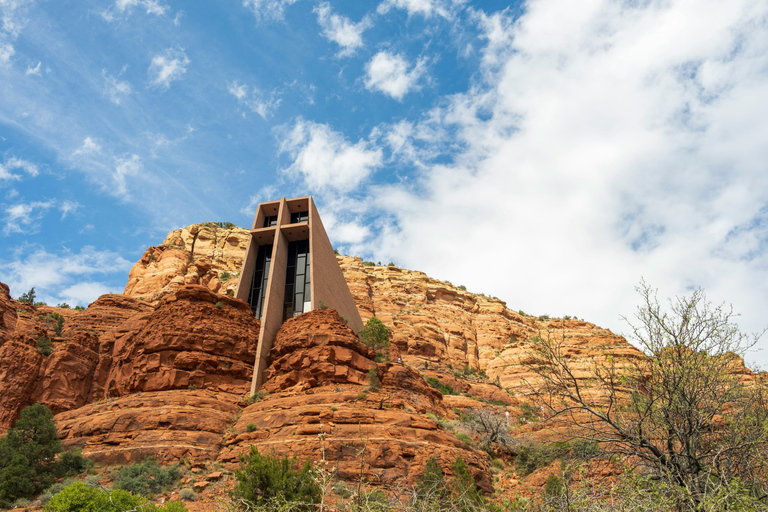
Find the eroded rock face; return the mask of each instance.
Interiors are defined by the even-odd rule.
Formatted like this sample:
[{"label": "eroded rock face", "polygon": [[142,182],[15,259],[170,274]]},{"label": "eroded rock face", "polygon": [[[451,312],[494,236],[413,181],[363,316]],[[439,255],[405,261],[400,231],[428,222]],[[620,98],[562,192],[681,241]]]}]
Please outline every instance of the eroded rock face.
[{"label": "eroded rock face", "polygon": [[192,225],[169,233],[162,245],[148,248],[142,257],[131,270],[124,294],[136,298],[140,297],[149,302],[154,303],[165,295],[176,291],[185,285],[201,285],[215,292],[224,294],[233,293],[237,285],[237,279],[235,275],[239,273],[250,236],[248,230],[236,227],[228,228],[217,228],[212,222]]},{"label": "eroded rock face", "polygon": [[248,305],[236,299],[216,294],[202,286],[190,285],[164,297],[152,313],[135,318],[115,341],[111,356],[111,364],[105,387],[107,396],[124,396],[137,392],[195,388],[242,394],[246,393],[250,386],[260,325],[253,315]]},{"label": "eroded rock face", "polygon": [[30,398],[38,380],[38,376],[43,357],[34,346],[13,340],[4,343],[0,348],[0,431],[4,431],[11,426],[20,413],[21,409],[30,404]]},{"label": "eroded rock face", "polygon": [[75,410],[57,414],[55,419],[60,436],[66,449],[78,447],[83,450],[83,455],[103,464],[123,464],[135,462],[151,457],[161,462],[172,463],[184,458],[196,462],[215,460],[221,447],[222,434],[240,409],[238,405],[240,397],[230,394],[205,391],[176,390],[158,392],[140,393],[90,404]]},{"label": "eroded rock face", "polygon": [[0,346],[11,337],[15,329],[18,315],[13,300],[11,299],[8,285],[0,282]]},{"label": "eroded rock face", "polygon": [[119,294],[106,294],[101,296],[85,310],[69,318],[65,322],[62,334],[66,337],[71,337],[77,332],[86,332],[100,336],[115,329],[129,318],[137,314],[151,312],[154,308],[147,303]]},{"label": "eroded rock face", "polygon": [[300,391],[332,383],[352,383],[364,385],[368,382],[368,370],[378,368],[369,349],[359,339],[352,329],[347,326],[335,310],[325,309],[313,311],[286,321],[278,332],[269,356],[271,364],[266,373],[263,389],[271,393],[293,389]]}]

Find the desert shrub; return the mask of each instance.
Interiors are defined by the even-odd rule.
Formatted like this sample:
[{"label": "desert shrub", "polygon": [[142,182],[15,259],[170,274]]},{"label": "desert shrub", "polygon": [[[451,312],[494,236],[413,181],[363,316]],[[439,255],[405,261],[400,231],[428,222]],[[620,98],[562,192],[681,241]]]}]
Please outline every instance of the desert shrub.
[{"label": "desert shrub", "polygon": [[557,442],[555,443],[542,443],[538,444],[532,443],[521,444],[518,449],[518,453],[515,459],[515,468],[518,474],[522,476],[526,476],[539,468],[547,466],[555,460],[568,454],[570,450],[570,444],[566,442]]},{"label": "desert shrub", "polygon": [[221,282],[225,282],[230,280],[232,277],[230,273],[226,271],[224,271],[219,275],[219,279]]},{"label": "desert shrub", "polygon": [[53,312],[47,315],[45,319],[48,324],[55,322],[54,326],[53,324],[54,335],[58,337],[61,336],[62,331],[65,319],[61,314]]},{"label": "desert shrub", "polygon": [[198,496],[196,492],[192,489],[188,488],[184,488],[179,491],[179,498],[185,501],[196,501]]},{"label": "desert shrub", "polygon": [[217,301],[215,304],[215,306],[217,309],[221,309],[223,307],[223,303],[221,301]]},{"label": "desert shrub", "polygon": [[66,309],[70,309],[70,305],[68,303],[64,302],[65,303],[60,303],[56,306],[57,308]]},{"label": "desert shrub", "polygon": [[460,394],[460,391],[454,390],[449,384],[443,384],[439,379],[432,377],[425,379],[431,386],[439,391],[443,395],[456,395]]},{"label": "desert shrub", "polygon": [[363,392],[360,393],[359,392],[356,398],[358,399],[356,400],[363,400],[367,399],[367,394]]},{"label": "desert shrub", "polygon": [[144,461],[124,467],[120,469],[114,482],[114,486],[118,489],[123,489],[131,492],[135,494],[144,495],[156,494],[176,484],[180,477],[178,465],[170,466],[166,468],[161,467],[155,460],[147,457]]},{"label": "desert shrub", "polygon": [[375,368],[371,368],[368,372],[369,389],[372,391],[378,391],[380,388],[380,380],[378,376],[377,370]]},{"label": "desert shrub", "polygon": [[74,307],[75,311],[80,312],[84,311],[86,308],[78,305]]},{"label": "desert shrub", "polygon": [[50,355],[54,349],[52,341],[45,336],[40,336],[37,342],[37,348],[39,352],[45,356]]},{"label": "desert shrub", "polygon": [[234,226],[236,225],[230,222],[219,222],[215,223],[215,227],[229,229],[236,227]]},{"label": "desert shrub", "polygon": [[363,264],[363,266],[370,267],[372,267],[376,265],[374,262],[370,261],[364,261]]},{"label": "desert shrub", "polygon": [[461,441],[465,443],[470,445],[474,445],[474,444],[471,437],[467,434],[463,432],[461,432],[456,434],[456,438]]},{"label": "desert shrub", "polygon": [[267,392],[263,391],[257,391],[246,400],[248,404],[252,404],[256,402],[258,402],[265,398],[268,394]]},{"label": "desert shrub", "polygon": [[286,456],[279,458],[274,455],[262,456],[255,447],[251,446],[249,454],[240,456],[240,469],[234,471],[238,482],[232,492],[233,497],[245,500],[253,506],[268,511],[277,511],[280,504],[290,503],[294,510],[314,510],[314,504],[320,502],[320,489],[315,482],[315,472],[308,460],[301,466],[296,457],[290,459]]},{"label": "desert shrub", "polygon": [[257,425],[253,423],[249,423],[246,427],[246,431],[250,433],[258,430],[258,426]]},{"label": "desert shrub", "polygon": [[381,320],[374,316],[367,321],[365,326],[360,332],[360,337],[362,342],[376,353],[380,352],[384,348],[390,345],[388,328],[381,321]]}]

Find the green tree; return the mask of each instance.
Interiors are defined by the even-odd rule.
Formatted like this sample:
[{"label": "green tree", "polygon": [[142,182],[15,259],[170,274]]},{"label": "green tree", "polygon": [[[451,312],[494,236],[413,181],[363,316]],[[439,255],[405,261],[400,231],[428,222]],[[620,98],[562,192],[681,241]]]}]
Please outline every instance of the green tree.
[{"label": "green tree", "polygon": [[[754,499],[768,499],[768,486],[765,475],[768,468],[768,397],[762,384],[746,386],[741,379],[742,359],[738,356],[756,343],[760,336],[742,334],[733,321],[735,316],[730,307],[712,305],[701,290],[694,290],[692,295],[671,300],[668,308],[662,307],[652,289],[643,282],[637,289],[643,300],[633,321],[626,320],[631,328],[631,338],[646,354],[623,358],[608,358],[594,364],[587,379],[582,368],[576,369],[569,355],[568,339],[547,334],[531,340],[527,366],[540,377],[543,385],[537,392],[553,416],[566,419],[588,438],[602,444],[609,451],[628,458],[643,471],[675,491],[678,510],[701,510],[714,496],[721,496],[726,504],[731,499],[743,499],[743,489],[747,489]],[[583,389],[586,382],[591,389]]]},{"label": "green tree", "polygon": [[291,510],[314,510],[314,504],[320,503],[320,489],[315,480],[315,472],[308,459],[301,467],[296,457],[290,458],[286,456],[279,458],[274,455],[268,456],[262,456],[255,447],[251,446],[249,454],[240,456],[240,469],[234,471],[238,482],[232,492],[233,497],[244,500],[252,506],[264,511],[278,511],[282,505],[287,503],[291,505]]},{"label": "green tree", "polygon": [[141,462],[127,466],[122,467],[118,472],[114,484],[116,488],[129,491],[135,494],[146,495],[156,494],[176,484],[180,477],[179,469],[177,465],[173,465],[166,468],[161,467],[155,460],[148,458]]},{"label": "green tree", "polygon": [[388,328],[381,321],[381,320],[374,316],[367,321],[365,326],[360,332],[360,337],[362,342],[377,354],[384,348],[388,347],[390,344]]},{"label": "green tree", "polygon": [[61,450],[61,443],[57,435],[52,413],[47,407],[38,403],[24,409],[14,428],[9,429],[6,435],[0,439],[0,505],[6,505],[18,498],[29,498],[52,483],[56,467],[56,456]]},{"label": "green tree", "polygon": [[35,303],[35,289],[33,286],[28,292],[21,295],[18,300],[19,302],[33,304]]}]

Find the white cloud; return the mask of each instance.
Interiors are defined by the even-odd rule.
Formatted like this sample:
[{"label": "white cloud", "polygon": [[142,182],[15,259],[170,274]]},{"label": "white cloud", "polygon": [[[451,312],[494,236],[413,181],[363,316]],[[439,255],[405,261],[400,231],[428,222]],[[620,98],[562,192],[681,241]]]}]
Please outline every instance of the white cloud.
[{"label": "white cloud", "polygon": [[148,69],[149,80],[152,85],[163,88],[168,89],[171,82],[180,79],[186,72],[190,62],[183,48],[169,48],[161,53],[154,56]]},{"label": "white cloud", "polygon": [[[5,257],[13,255],[10,260],[0,260],[0,270],[3,276],[3,281],[10,286],[12,295],[16,297],[35,286],[38,298],[53,304],[64,301],[86,305],[104,293],[120,293],[123,289],[93,281],[94,276],[101,275],[107,277],[116,273],[123,277],[131,267],[131,263],[114,251],[101,251],[89,246],[82,247],[79,252],[64,251],[60,254],[53,254],[38,246],[24,245],[9,253],[4,253]],[[89,280],[83,283],[83,276]]]},{"label": "white cloud", "polygon": [[[104,89],[104,95],[108,97],[114,104],[120,104],[121,98],[130,94],[131,92],[131,87],[128,82],[119,80],[120,75],[116,77],[111,75],[103,68],[102,73],[105,82]],[[125,66],[120,74],[125,72],[126,68]]]},{"label": "white cloud", "polygon": [[265,201],[273,200],[278,192],[277,187],[270,185],[262,187],[255,195],[250,196],[249,200],[249,204],[241,209],[240,212],[250,218],[254,218],[258,204]]},{"label": "white cloud", "polygon": [[348,18],[332,12],[329,2],[323,2],[314,9],[318,17],[318,22],[323,31],[323,35],[328,39],[336,43],[341,47],[340,56],[352,55],[356,49],[363,46],[362,33],[373,25],[368,15],[359,22],[355,23]]},{"label": "white cloud", "polygon": [[3,164],[0,164],[0,180],[17,180],[22,179],[20,175],[11,173],[12,170],[19,169],[24,171],[33,178],[39,175],[39,169],[37,165],[28,161],[15,157],[7,159]]},{"label": "white cloud", "polygon": [[0,64],[4,64],[4,65],[9,63],[11,58],[15,53],[15,49],[12,45],[8,43],[4,43],[0,42]]},{"label": "white cloud", "polygon": [[259,21],[268,19],[277,20],[282,20],[284,16],[285,7],[295,3],[299,0],[243,0],[243,6],[251,11]]},{"label": "white cloud", "polygon": [[380,51],[365,65],[366,71],[365,85],[370,90],[377,90],[384,93],[399,101],[409,92],[418,86],[418,81],[425,71],[425,59],[420,59],[409,71],[409,64],[402,56],[385,51]]},{"label": "white cloud", "polygon": [[4,220],[5,224],[3,231],[6,236],[12,233],[27,233],[36,232],[39,228],[39,221],[46,211],[55,205],[54,201],[20,203],[6,207]]},{"label": "white cloud", "polygon": [[353,144],[346,140],[342,134],[334,131],[327,125],[299,119],[281,141],[281,151],[288,154],[294,161],[285,171],[291,177],[301,179],[308,189],[320,193],[333,191],[338,192],[348,192],[357,188],[374,170],[382,165],[383,155],[380,149],[372,148],[370,144],[362,139]]},{"label": "white cloud", "polygon": [[157,0],[116,0],[114,4],[108,9],[101,13],[102,17],[109,22],[114,21],[118,15],[130,14],[134,7],[144,11],[148,15],[165,16],[170,7]]},{"label": "white cloud", "polygon": [[28,75],[42,76],[41,67],[41,61],[38,61],[37,65],[34,67],[28,66],[25,74]]},{"label": "white cloud", "polygon": [[141,173],[143,166],[141,159],[137,154],[130,155],[116,159],[115,170],[114,168],[113,179],[115,188],[114,191],[115,195],[127,199],[129,195],[128,178],[137,176]]},{"label": "white cloud", "polygon": [[428,18],[434,13],[447,18],[449,15],[449,9],[445,2],[433,0],[385,0],[377,7],[377,12],[381,14],[385,14],[393,8],[403,9],[407,11],[409,16],[418,14]]},{"label": "white cloud", "polygon": [[[728,300],[743,314],[742,325],[748,331],[763,329],[768,301],[768,88],[768,5],[744,0],[636,2],[541,0],[530,3],[517,21],[508,12],[476,16],[485,31],[482,74],[466,93],[449,97],[430,120],[411,120],[380,128],[378,140],[389,147],[396,162],[422,160],[414,179],[369,188],[357,202],[380,219],[365,246],[369,258],[398,261],[509,301],[510,306],[538,314],[577,315],[620,332],[625,330],[618,315],[631,315],[637,302],[633,289],[641,277],[661,287],[660,296],[683,293],[692,286],[703,285],[715,301]],[[432,125],[439,140],[454,144],[437,162],[424,159],[430,143],[416,135]],[[477,247],[470,259],[456,247]],[[339,219],[350,222],[361,214],[355,213]]]},{"label": "white cloud", "polygon": [[229,93],[235,97],[239,103],[243,105],[253,112],[258,114],[266,121],[280,105],[281,99],[277,97],[276,91],[273,91],[269,98],[265,98],[264,94],[255,87],[249,90],[247,85],[234,81],[229,84],[228,89]]},{"label": "white cloud", "polygon": [[73,152],[73,157],[84,155],[90,155],[101,152],[102,149],[99,143],[91,137],[87,136],[83,141],[82,146]]},{"label": "white cloud", "polygon": [[47,211],[53,208],[60,210],[62,214],[61,221],[69,214],[77,210],[82,207],[77,201],[65,200],[49,200],[47,201],[35,201],[27,203],[19,203],[5,207],[4,225],[3,232],[7,236],[13,233],[19,233],[28,234],[37,232],[40,227],[40,222]]},{"label": "white cloud", "polygon": [[61,218],[62,220],[67,217],[69,213],[76,211],[82,207],[77,201],[64,200],[59,202],[58,207],[62,214]]}]

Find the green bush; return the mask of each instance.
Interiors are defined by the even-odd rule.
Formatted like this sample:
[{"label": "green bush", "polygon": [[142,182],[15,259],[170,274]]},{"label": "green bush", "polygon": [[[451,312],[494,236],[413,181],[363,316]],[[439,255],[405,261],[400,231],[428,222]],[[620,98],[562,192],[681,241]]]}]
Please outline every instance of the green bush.
[{"label": "green bush", "polygon": [[258,426],[256,424],[252,423],[248,423],[246,427],[246,431],[250,433],[258,430]]},{"label": "green bush", "polygon": [[53,352],[54,348],[52,341],[45,336],[40,336],[37,342],[37,348],[39,352],[45,356],[49,356]]},{"label": "green bush", "polygon": [[56,476],[61,477],[68,477],[78,475],[89,471],[94,465],[93,461],[87,458],[83,457],[80,448],[76,448],[76,449],[62,453],[59,457],[56,467]]},{"label": "green bush", "polygon": [[144,512],[187,512],[186,506],[180,502],[170,502],[160,508],[146,501],[143,497],[136,496],[125,490],[116,489],[109,492],[102,489],[89,487],[81,482],[75,482],[65,487],[48,501],[44,508],[44,512],[122,512],[132,510],[140,510]]},{"label": "green bush", "polygon": [[425,379],[431,386],[439,391],[443,395],[458,395],[462,392],[453,389],[449,384],[443,384],[439,379],[432,377]]},{"label": "green bush", "polygon": [[230,273],[226,271],[220,274],[219,279],[221,282],[225,282],[230,280],[232,277]]},{"label": "green bush", "polygon": [[80,312],[84,311],[86,308],[78,305],[74,307],[75,311]]},{"label": "green bush", "polygon": [[379,391],[381,383],[376,369],[371,367],[368,372],[369,389],[372,391]]},{"label": "green bush", "polygon": [[46,323],[55,322],[55,324],[53,327],[54,335],[58,337],[61,336],[64,323],[65,319],[61,314],[53,312],[47,315],[46,318]]},{"label": "green bush", "polygon": [[315,482],[315,472],[308,460],[300,466],[297,457],[289,458],[285,456],[281,459],[274,455],[262,456],[255,447],[251,446],[249,454],[240,456],[240,469],[234,471],[238,482],[232,492],[233,497],[244,500],[260,510],[271,511],[279,510],[281,504],[290,503],[293,510],[313,510],[315,504],[320,502],[320,489]]},{"label": "green bush", "polygon": [[141,462],[124,467],[120,469],[114,482],[114,486],[118,489],[123,489],[139,495],[147,495],[156,494],[176,484],[180,477],[178,465],[170,466],[166,468],[161,467],[155,460],[148,458]]},{"label": "green bush", "polygon": [[547,443],[538,444],[530,443],[521,445],[518,449],[518,453],[515,459],[515,468],[518,474],[522,476],[526,476],[539,468],[547,466],[555,460],[568,454],[571,448],[570,443],[566,442]]}]

